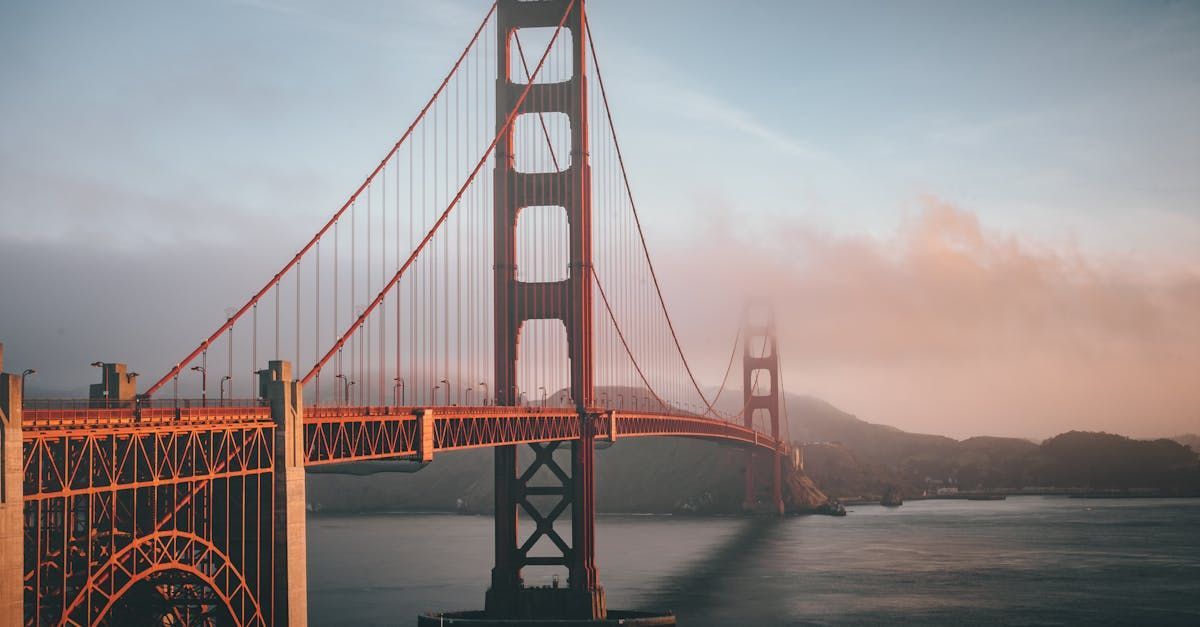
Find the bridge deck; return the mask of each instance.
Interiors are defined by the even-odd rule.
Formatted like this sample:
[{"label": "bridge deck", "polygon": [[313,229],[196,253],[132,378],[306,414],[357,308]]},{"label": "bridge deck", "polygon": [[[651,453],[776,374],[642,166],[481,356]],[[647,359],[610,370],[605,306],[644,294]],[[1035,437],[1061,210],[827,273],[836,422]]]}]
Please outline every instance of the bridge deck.
[{"label": "bridge deck", "polygon": [[[437,452],[579,438],[580,423],[573,408],[469,406],[407,407],[383,406],[312,406],[304,408],[305,454],[307,465],[412,457],[429,459]],[[74,448],[96,445],[97,438],[121,440],[145,437],[182,437],[203,432],[271,428],[270,409],[259,404],[227,407],[133,408],[95,408],[27,409],[24,413],[23,427],[27,444],[36,447],[63,446]],[[621,438],[657,436],[701,438],[773,450],[782,446],[768,436],[736,424],[694,415],[595,408],[589,412],[596,438],[614,441]]]}]

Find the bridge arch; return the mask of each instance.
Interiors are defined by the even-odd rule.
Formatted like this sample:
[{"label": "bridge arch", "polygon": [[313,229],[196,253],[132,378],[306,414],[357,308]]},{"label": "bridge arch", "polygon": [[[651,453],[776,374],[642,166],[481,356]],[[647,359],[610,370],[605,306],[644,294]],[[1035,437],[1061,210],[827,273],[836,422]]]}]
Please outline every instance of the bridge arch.
[{"label": "bridge arch", "polygon": [[[193,576],[206,585],[215,593],[238,625],[267,625],[258,599],[251,591],[243,574],[222,551],[206,539],[193,533],[178,531],[161,531],[139,539],[115,553],[100,567],[94,571],[61,617],[64,624],[97,624],[113,610],[115,604],[136,585],[146,581],[154,574],[172,571],[182,572]],[[71,621],[70,617],[92,598],[95,593],[107,598],[104,605],[94,616],[87,616],[81,621]],[[131,574],[130,579],[110,594],[102,588],[102,582],[111,579],[118,570]],[[226,571],[228,582],[234,584],[231,591],[222,585],[213,574],[199,567],[206,563],[215,566],[214,572]],[[243,607],[249,611],[240,611],[239,605]]]}]

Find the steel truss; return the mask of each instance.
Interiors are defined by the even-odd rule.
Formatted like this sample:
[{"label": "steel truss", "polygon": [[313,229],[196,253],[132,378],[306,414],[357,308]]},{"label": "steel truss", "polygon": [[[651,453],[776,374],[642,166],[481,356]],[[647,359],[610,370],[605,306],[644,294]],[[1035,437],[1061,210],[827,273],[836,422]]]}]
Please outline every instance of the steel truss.
[{"label": "steel truss", "polygon": [[32,412],[23,436],[25,582],[25,624],[95,625],[112,621],[202,625],[228,621],[241,625],[270,625],[273,552],[273,492],[274,424],[259,406],[171,423],[157,420],[153,412],[141,423],[134,414],[110,416],[109,426],[79,425],[77,415],[65,415],[59,425],[49,409]]}]

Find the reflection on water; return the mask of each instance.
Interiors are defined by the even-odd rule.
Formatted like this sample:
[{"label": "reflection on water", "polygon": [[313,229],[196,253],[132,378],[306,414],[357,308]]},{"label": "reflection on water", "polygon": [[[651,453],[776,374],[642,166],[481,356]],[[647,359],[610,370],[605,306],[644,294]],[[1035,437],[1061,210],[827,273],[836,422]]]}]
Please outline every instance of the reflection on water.
[{"label": "reflection on water", "polygon": [[[602,516],[598,521],[599,568],[612,608],[675,609],[684,625],[923,622],[928,623],[1051,623],[1116,622],[1200,624],[1200,499],[1096,500],[1021,496],[997,502],[911,501],[899,508],[856,506],[847,518],[809,517],[782,519],[688,518],[639,516]],[[481,607],[492,561],[492,521],[490,517],[411,514],[311,517],[309,521],[309,614],[314,625],[372,624],[411,625],[417,612],[432,609],[475,609]],[[530,583],[540,583],[547,573],[529,573]]]}]

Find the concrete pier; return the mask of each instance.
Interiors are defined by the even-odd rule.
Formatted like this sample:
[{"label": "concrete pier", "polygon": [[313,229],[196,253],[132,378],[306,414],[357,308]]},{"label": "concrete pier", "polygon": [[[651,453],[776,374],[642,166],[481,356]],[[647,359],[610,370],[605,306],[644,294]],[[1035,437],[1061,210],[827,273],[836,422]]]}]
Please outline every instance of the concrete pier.
[{"label": "concrete pier", "polygon": [[261,386],[270,405],[272,417],[275,423],[274,480],[275,509],[273,513],[274,528],[275,578],[273,624],[294,627],[307,626],[307,592],[304,449],[303,432],[303,387],[292,378],[291,364],[286,361],[270,361],[268,370],[261,372]]},{"label": "concrete pier", "polygon": [[[23,608],[23,574],[24,570],[22,444],[22,401],[21,378],[18,374],[0,374],[0,625],[24,625]],[[3,369],[3,345],[0,343],[0,373]]]}]

